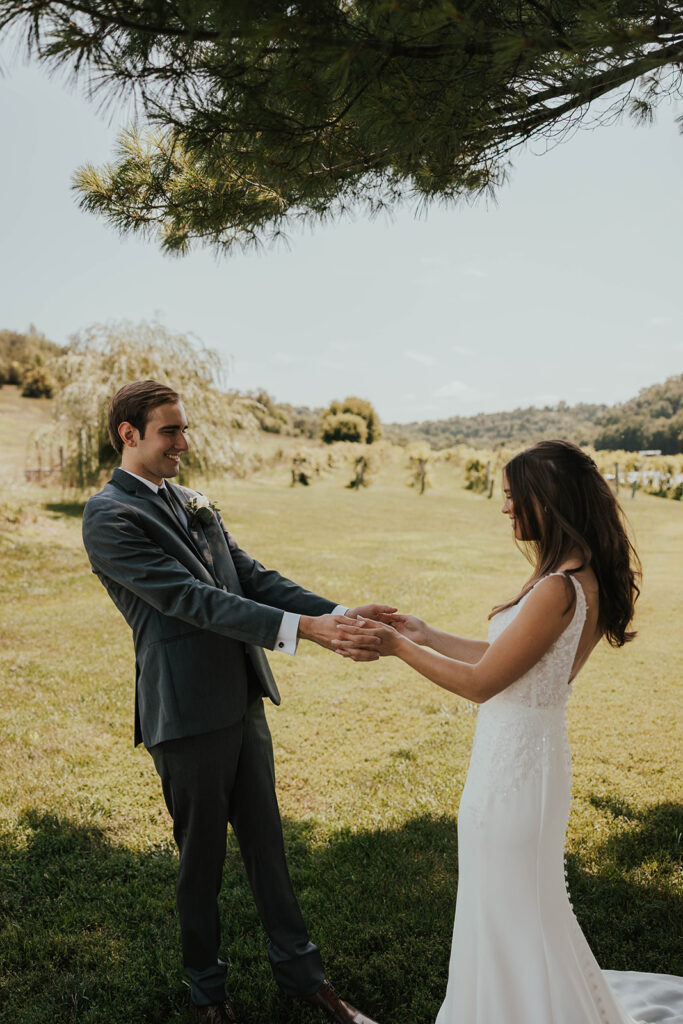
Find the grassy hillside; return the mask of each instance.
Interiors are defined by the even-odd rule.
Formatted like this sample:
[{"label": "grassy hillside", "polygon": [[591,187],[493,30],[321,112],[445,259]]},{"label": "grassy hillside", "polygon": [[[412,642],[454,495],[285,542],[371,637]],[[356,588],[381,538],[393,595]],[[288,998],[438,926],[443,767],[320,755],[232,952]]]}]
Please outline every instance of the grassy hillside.
[{"label": "grassy hillside", "polygon": [[[145,750],[132,750],[133,654],[129,632],[88,568],[80,540],[80,506],[34,488],[35,520],[0,529],[3,700],[0,720],[0,1020],[17,1024],[97,1024],[189,1022],[179,954],[173,892],[176,859],[157,778]],[[384,1024],[432,1024],[444,993],[457,877],[457,809],[476,719],[469,704],[434,687],[391,659],[361,667],[304,643],[295,659],[272,655],[284,703],[267,709],[275,740],[280,798],[293,877],[313,938],[321,945],[330,976],[351,999]],[[683,665],[678,626],[683,530],[680,505],[642,495],[629,506],[645,568],[636,642],[620,652],[601,647],[576,684],[568,718],[575,765],[574,802],[568,837],[569,881],[577,914],[602,966],[683,973],[677,936],[681,907],[680,731],[677,727]],[[247,481],[208,481],[205,487],[244,546],[259,558],[340,602],[386,599],[466,635],[484,636],[489,607],[512,592],[527,571],[495,502],[470,494],[440,468],[439,486],[421,498],[405,486],[403,465],[389,463],[376,484],[359,494],[344,489],[346,472],[332,473],[309,488],[291,488],[286,467]],[[269,976],[264,938],[232,840],[220,899],[232,992],[246,1023],[309,1024],[310,1012],[280,995]]]},{"label": "grassy hillside", "polygon": [[17,483],[23,479],[24,468],[27,463],[28,447],[32,436],[36,430],[50,422],[52,414],[52,401],[47,399],[32,399],[21,397],[19,386],[5,385],[0,390],[0,481],[6,484],[10,482]]}]

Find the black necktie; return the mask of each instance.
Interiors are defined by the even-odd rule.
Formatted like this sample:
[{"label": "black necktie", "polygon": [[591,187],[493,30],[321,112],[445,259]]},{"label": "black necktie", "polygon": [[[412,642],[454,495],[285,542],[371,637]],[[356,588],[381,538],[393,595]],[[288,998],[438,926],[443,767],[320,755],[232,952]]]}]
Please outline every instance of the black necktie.
[{"label": "black necktie", "polygon": [[157,493],[170,509],[176,519],[183,525],[169,489],[165,486],[163,486],[158,489]]}]

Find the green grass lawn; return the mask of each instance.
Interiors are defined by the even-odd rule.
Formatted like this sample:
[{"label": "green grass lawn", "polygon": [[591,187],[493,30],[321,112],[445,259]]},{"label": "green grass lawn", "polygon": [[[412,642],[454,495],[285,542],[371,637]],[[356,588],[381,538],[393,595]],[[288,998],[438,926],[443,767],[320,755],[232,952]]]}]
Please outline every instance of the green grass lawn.
[{"label": "green grass lawn", "polygon": [[[0,747],[0,1020],[17,1024],[125,1024],[190,1020],[181,970],[173,892],[176,859],[160,788],[148,753],[132,747],[133,655],[129,631],[89,569],[80,541],[80,507],[37,487],[24,497],[33,514],[0,530],[2,620]],[[456,818],[476,717],[468,703],[437,688],[392,659],[359,666],[304,643],[296,657],[271,656],[283,696],[282,707],[268,709],[276,750],[279,791],[292,873],[312,936],[323,951],[329,975],[349,998],[383,1024],[427,1024],[435,1018],[445,987],[457,878]],[[683,973],[675,926],[681,911],[680,733],[674,721],[680,705],[683,512],[680,504],[640,495],[628,505],[645,569],[636,643],[618,652],[602,646],[576,683],[569,718],[574,761],[574,804],[569,829],[569,878],[575,909],[601,966]],[[440,466],[433,490],[421,498],[405,486],[405,470],[397,463],[387,466],[373,486],[359,495],[344,489],[341,470],[308,488],[290,488],[286,467],[268,478],[204,484],[243,546],[267,564],[341,603],[383,599],[464,635],[485,636],[490,606],[514,592],[528,570],[494,501],[463,492],[451,468]],[[247,1023],[303,1024],[316,1018],[281,995],[271,979],[264,940],[236,848],[231,842],[222,895],[225,957],[230,957],[233,1000]]]}]

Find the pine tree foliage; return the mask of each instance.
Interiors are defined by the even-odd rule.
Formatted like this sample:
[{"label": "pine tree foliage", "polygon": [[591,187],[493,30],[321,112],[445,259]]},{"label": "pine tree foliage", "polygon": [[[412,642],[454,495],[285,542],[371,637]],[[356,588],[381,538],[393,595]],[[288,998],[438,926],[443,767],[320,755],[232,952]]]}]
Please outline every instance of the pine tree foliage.
[{"label": "pine tree foliage", "polygon": [[472,197],[496,187],[504,178],[512,149],[539,136],[551,143],[579,126],[606,122],[626,111],[647,122],[661,98],[681,93],[683,50],[683,5],[665,0],[457,0],[110,0],[0,0],[0,32],[15,32],[46,65],[85,78],[94,97],[135,94],[140,121],[121,135],[112,164],[79,169],[74,182],[82,204],[122,229],[156,236],[166,252],[183,253],[195,239],[221,251],[271,240],[297,220],[327,220],[357,207],[374,212],[403,200],[424,203]]}]

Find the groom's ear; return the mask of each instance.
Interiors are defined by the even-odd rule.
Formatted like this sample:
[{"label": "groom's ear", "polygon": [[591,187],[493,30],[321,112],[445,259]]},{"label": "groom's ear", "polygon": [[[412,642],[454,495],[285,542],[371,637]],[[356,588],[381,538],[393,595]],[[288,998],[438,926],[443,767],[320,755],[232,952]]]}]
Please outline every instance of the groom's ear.
[{"label": "groom's ear", "polygon": [[117,431],[125,447],[136,447],[139,439],[139,431],[130,422],[124,421],[118,425]]}]

